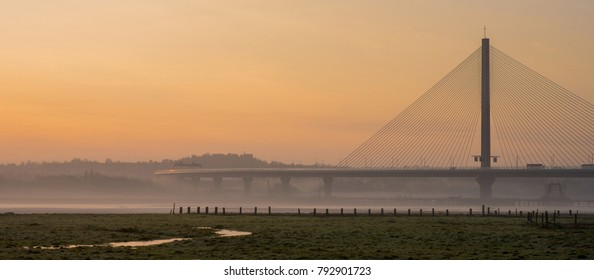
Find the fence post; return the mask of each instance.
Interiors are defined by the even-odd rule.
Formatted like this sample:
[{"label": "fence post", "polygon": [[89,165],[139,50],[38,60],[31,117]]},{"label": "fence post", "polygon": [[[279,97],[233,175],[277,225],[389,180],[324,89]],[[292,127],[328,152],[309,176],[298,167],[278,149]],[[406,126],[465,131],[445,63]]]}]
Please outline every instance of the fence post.
[{"label": "fence post", "polygon": [[222,212],[224,216],[226,213],[226,211],[224,210],[226,210],[224,206],[222,209]]},{"label": "fence post", "polygon": [[397,210],[398,209],[394,208],[394,216],[398,215],[397,214]]},{"label": "fence post", "polygon": [[411,214],[411,209],[408,209],[408,216],[412,215]]},{"label": "fence post", "polygon": [[179,207],[179,214],[183,214],[183,207]]},{"label": "fence post", "polygon": [[368,215],[371,216],[371,209],[368,209]]},{"label": "fence post", "polygon": [[191,207],[187,207],[187,214],[190,214],[190,211]]},{"label": "fence post", "polygon": [[257,207],[254,207],[254,215],[257,215]]},{"label": "fence post", "polygon": [[342,216],[344,214],[344,210],[345,209],[341,208],[340,213]]},{"label": "fence post", "polygon": [[271,208],[269,205],[268,210],[268,214],[271,215]]},{"label": "fence post", "polygon": [[482,216],[485,216],[485,205],[482,205]]},{"label": "fence post", "polygon": [[300,208],[296,209],[298,210],[298,215],[300,215]]},{"label": "fence post", "polygon": [[381,216],[385,215],[384,214],[384,210],[385,209],[381,208]]},{"label": "fence post", "polygon": [[419,214],[420,212],[420,216],[422,216],[423,212],[421,207]]},{"label": "fence post", "polygon": [[325,213],[327,215],[329,215],[329,210],[330,209],[326,208]]},{"label": "fence post", "polygon": [[574,227],[576,227],[577,229],[578,221],[577,223],[578,219],[578,214],[576,213],[574,217]]},{"label": "fence post", "polygon": [[313,214],[315,217],[316,213],[316,208],[314,208],[313,210]]},{"label": "fence post", "polygon": [[449,209],[446,209],[446,216],[449,216]]},{"label": "fence post", "polygon": [[200,214],[200,207],[197,207],[197,214]]},{"label": "fence post", "polygon": [[357,214],[357,210],[358,209],[354,208],[354,213],[353,211],[355,217]]},{"label": "fence post", "polygon": [[205,214],[208,214],[209,212],[209,207],[207,207],[209,206],[205,207]]},{"label": "fence post", "polygon": [[548,220],[548,211],[545,211],[545,228],[549,227],[548,226],[549,221]]},{"label": "fence post", "polygon": [[215,215],[218,214],[218,207],[215,207],[214,213]]},{"label": "fence post", "polygon": [[435,216],[435,211],[433,207],[432,210],[432,216]]},{"label": "fence post", "polygon": [[469,211],[469,215],[472,216],[472,208],[470,208]]},{"label": "fence post", "polygon": [[242,213],[242,207],[240,207],[239,210],[239,215],[243,214]]}]

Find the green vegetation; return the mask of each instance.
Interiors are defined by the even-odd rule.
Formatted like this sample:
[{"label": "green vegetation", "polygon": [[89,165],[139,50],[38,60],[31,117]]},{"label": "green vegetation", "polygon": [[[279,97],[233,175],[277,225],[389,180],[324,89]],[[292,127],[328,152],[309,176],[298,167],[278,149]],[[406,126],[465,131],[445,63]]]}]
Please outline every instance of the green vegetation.
[{"label": "green vegetation", "polygon": [[[322,216],[269,215],[253,216],[222,215],[112,214],[37,214],[25,215],[3,214],[0,218],[0,259],[594,259],[594,229],[584,225],[594,223],[594,216],[580,215],[580,227],[573,228],[573,217],[559,219],[564,225],[551,225],[547,228],[528,224],[525,217],[414,216]],[[90,247],[51,250],[25,249],[25,246],[49,246],[89,244],[174,238],[191,238],[192,239],[160,245],[134,248],[126,247]],[[253,232],[251,236],[218,238],[214,230],[202,229],[197,227],[211,227],[215,229],[228,229]]]}]

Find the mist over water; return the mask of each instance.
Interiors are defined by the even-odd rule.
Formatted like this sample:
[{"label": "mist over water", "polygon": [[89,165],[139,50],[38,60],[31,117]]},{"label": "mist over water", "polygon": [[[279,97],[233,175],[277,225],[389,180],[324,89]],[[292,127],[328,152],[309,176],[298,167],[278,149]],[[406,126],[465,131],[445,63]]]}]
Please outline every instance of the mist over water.
[{"label": "mist over water", "polygon": [[[242,179],[236,178],[223,178],[221,190],[215,190],[213,178],[179,178],[171,176],[153,176],[154,171],[161,169],[181,168],[185,166],[210,168],[241,167],[308,167],[265,162],[250,155],[207,155],[193,156],[174,161],[128,163],[107,161],[95,162],[76,159],[65,163],[29,163],[0,165],[0,212],[29,213],[170,213],[175,202],[177,213],[182,206],[185,213],[188,206],[194,214],[200,208],[210,207],[212,213],[214,207],[226,208],[227,213],[238,213],[241,206],[244,213],[252,213],[257,206],[260,213],[266,213],[269,206],[274,213],[297,213],[298,207],[305,213],[311,213],[315,207],[321,214],[327,207],[330,213],[338,213],[342,207],[345,213],[350,213],[356,208],[378,212],[383,208],[389,213],[395,208],[402,213],[408,209],[434,208],[438,211],[448,210],[464,212],[471,208],[477,209],[484,203],[479,200],[479,186],[473,178],[335,178],[332,185],[332,195],[324,198],[322,178],[292,178],[287,186],[282,184],[280,178],[254,178],[251,185],[251,192],[246,195]],[[493,201],[487,202],[489,206],[505,209],[529,209],[551,207],[556,209],[577,208],[589,211],[588,202],[594,200],[594,179],[518,179],[498,178],[493,187]],[[562,188],[552,195],[561,196],[546,202],[547,184],[558,183]]]}]

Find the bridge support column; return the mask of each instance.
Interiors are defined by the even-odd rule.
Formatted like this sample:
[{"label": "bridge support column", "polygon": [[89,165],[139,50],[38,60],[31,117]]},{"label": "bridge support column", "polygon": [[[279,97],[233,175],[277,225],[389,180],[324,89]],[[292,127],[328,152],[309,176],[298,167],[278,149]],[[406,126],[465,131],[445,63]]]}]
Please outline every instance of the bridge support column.
[{"label": "bridge support column", "polygon": [[324,197],[329,197],[331,196],[333,177],[324,177],[322,178],[324,183],[323,193]]},{"label": "bridge support column", "polygon": [[492,199],[492,186],[496,180],[494,177],[477,177],[476,180],[478,183],[480,187],[480,199],[484,201]]},{"label": "bridge support column", "polygon": [[251,186],[253,179],[253,177],[243,177],[244,187],[244,194],[247,196],[251,195]]},{"label": "bridge support column", "polygon": [[214,190],[215,192],[219,192],[221,191],[222,181],[223,178],[221,177],[213,177],[214,186]]},{"label": "bridge support column", "polygon": [[289,192],[291,189],[290,183],[291,179],[291,177],[282,177],[280,178],[281,182],[281,191],[284,192]]}]

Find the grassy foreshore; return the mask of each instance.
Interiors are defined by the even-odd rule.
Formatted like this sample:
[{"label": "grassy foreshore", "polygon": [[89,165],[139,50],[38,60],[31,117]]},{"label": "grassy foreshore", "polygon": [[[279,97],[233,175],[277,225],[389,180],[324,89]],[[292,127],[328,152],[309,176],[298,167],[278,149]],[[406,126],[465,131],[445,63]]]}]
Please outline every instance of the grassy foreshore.
[{"label": "grassy foreshore", "polygon": [[[579,216],[581,226],[575,227],[573,217],[557,218],[557,224],[549,224],[548,228],[528,223],[526,217],[491,216],[487,217],[459,215],[455,216],[357,216],[237,215],[206,215],[188,214],[182,215],[148,214],[1,214],[0,219],[0,259],[594,259],[594,228],[586,225],[594,222],[594,216],[584,215]],[[168,238],[191,238],[187,240],[146,247],[118,247],[104,246],[52,249],[41,249],[34,246],[96,245],[115,242],[163,239]],[[218,237],[215,229],[227,229],[252,232],[250,236],[232,237]]]}]

